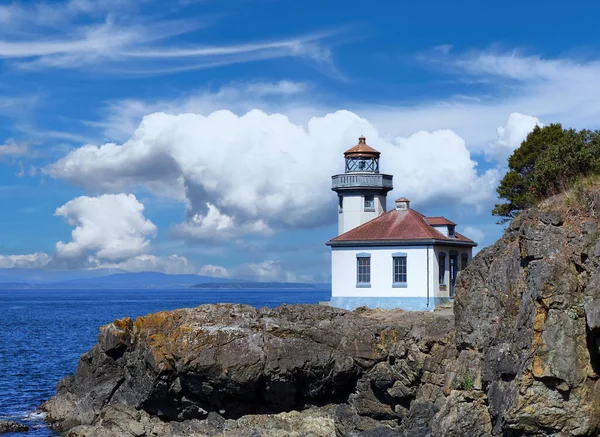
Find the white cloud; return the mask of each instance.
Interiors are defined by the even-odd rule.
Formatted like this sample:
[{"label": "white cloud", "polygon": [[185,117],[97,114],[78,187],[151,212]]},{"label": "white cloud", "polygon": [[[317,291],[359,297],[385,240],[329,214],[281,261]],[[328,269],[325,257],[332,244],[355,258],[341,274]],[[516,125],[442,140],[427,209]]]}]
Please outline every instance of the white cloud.
[{"label": "white cloud", "polygon": [[0,145],[0,159],[8,157],[16,157],[25,156],[29,154],[29,147],[28,143],[24,142],[17,142],[12,139],[8,139],[4,144]]},{"label": "white cloud", "polygon": [[[330,50],[327,46],[339,32],[334,31],[306,34],[291,38],[279,37],[267,41],[220,45],[216,44],[202,44],[192,33],[207,25],[196,18],[173,20],[144,16],[144,9],[135,1],[112,0],[106,1],[72,0],[50,4],[35,2],[26,6],[19,4],[0,6],[0,59],[12,60],[12,65],[24,69],[35,70],[51,68],[71,68],[94,67],[94,72],[114,72],[120,74],[148,75],[211,68],[219,66],[279,58],[307,59],[322,64],[331,64]],[[188,41],[181,43],[173,43],[173,36],[188,36]],[[137,8],[137,14],[126,13]],[[165,68],[165,60],[169,61]]]},{"label": "white cloud", "polygon": [[96,268],[115,268],[130,272],[140,272],[151,271],[160,272],[168,274],[196,274],[198,269],[185,257],[177,255],[163,256],[158,256],[146,254],[142,254],[126,259],[121,262],[112,264],[110,263],[99,263]]},{"label": "white cloud", "polygon": [[191,113],[207,115],[218,110],[226,109],[239,115],[245,114],[253,109],[261,109],[267,112],[279,112],[285,114],[293,121],[300,124],[306,124],[312,117],[321,113],[327,113],[326,109],[316,109],[313,104],[303,103],[306,98],[314,95],[307,92],[312,88],[306,83],[282,80],[274,82],[257,81],[251,82],[235,82],[221,87],[216,90],[202,90],[186,93],[183,97],[170,100],[153,100],[148,102],[135,99],[126,99],[109,103],[104,111],[106,115],[105,119],[101,121],[86,122],[92,126],[102,129],[107,137],[119,141],[124,141],[130,138],[141,122],[144,116],[154,113],[161,112],[172,114],[182,114]]},{"label": "white cloud", "polygon": [[500,165],[506,166],[507,160],[514,150],[517,149],[536,125],[543,127],[543,125],[538,118],[518,113],[510,113],[506,126],[502,127],[498,127],[497,131],[498,135],[496,140],[490,143],[486,155],[489,159],[493,159]]},{"label": "white cloud", "polygon": [[60,241],[56,245],[56,256],[60,259],[80,261],[92,257],[101,261],[121,261],[141,254],[148,250],[149,244],[147,237],[156,234],[156,226],[143,216],[144,206],[131,194],[107,194],[97,197],[90,197],[84,196],[71,200],[56,210],[55,215],[64,217],[70,225],[76,227],[72,232],[72,241],[65,243]]},{"label": "white cloud", "polygon": [[274,231],[266,224],[264,220],[260,219],[246,223],[237,223],[233,217],[222,213],[212,204],[206,202],[207,212],[204,214],[198,213],[194,214],[185,222],[174,227],[173,230],[175,235],[184,239],[199,240],[221,240],[235,238],[240,236],[256,234],[259,235],[270,235]]},{"label": "white cloud", "polygon": [[245,92],[259,96],[284,95],[285,96],[295,95],[307,91],[308,87],[306,83],[283,80],[274,83],[264,82],[256,82],[247,84],[246,87]]},{"label": "white cloud", "polygon": [[51,261],[51,256],[43,252],[36,252],[36,253],[24,255],[0,255],[0,268],[45,268]]},{"label": "white cloud", "polygon": [[469,226],[465,226],[464,229],[464,233],[462,230],[461,233],[462,233],[469,238],[476,242],[482,242],[486,235],[486,233],[482,230],[477,227]]},{"label": "white cloud", "polygon": [[157,113],[146,116],[129,141],[122,145],[108,144],[98,147],[89,145],[75,150],[44,170],[47,174],[92,191],[127,191],[135,187],[142,187],[158,195],[169,192],[187,201],[187,221],[174,229],[176,233],[196,240],[234,237],[250,233],[267,234],[272,230],[295,228],[310,228],[331,223],[336,219],[332,211],[335,200],[328,187],[331,175],[343,171],[343,151],[355,145],[361,130],[366,134],[369,144],[382,152],[382,170],[396,175],[396,195],[412,196],[421,206],[433,201],[440,207],[457,204],[479,206],[490,200],[497,181],[497,174],[492,171],[479,175],[462,138],[450,131],[421,132],[391,142],[379,136],[374,126],[354,113],[342,111],[310,119],[306,128],[292,123],[286,116],[254,110],[240,117],[228,111],[216,111],[207,116],[196,114],[173,115]]},{"label": "white cloud", "polygon": [[201,267],[197,274],[201,275],[208,276],[219,278],[230,278],[230,272],[225,267],[213,265],[208,264]]},{"label": "white cloud", "polygon": [[282,265],[281,261],[275,260],[266,260],[259,263],[248,263],[239,265],[232,269],[234,277],[248,280],[266,282],[272,281],[293,282],[313,282],[314,278],[309,275],[299,275],[296,273],[285,269]]}]

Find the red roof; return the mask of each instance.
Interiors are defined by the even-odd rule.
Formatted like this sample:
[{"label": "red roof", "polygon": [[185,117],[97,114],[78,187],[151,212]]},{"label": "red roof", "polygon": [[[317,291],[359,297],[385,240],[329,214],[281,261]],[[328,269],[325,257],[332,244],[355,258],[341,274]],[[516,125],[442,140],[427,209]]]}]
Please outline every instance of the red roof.
[{"label": "red roof", "polygon": [[366,138],[363,136],[359,136],[359,143],[355,146],[343,153],[345,156],[356,157],[379,157],[381,153],[373,148],[366,144]]},{"label": "red roof", "polygon": [[427,222],[427,223],[433,226],[448,225],[455,225],[457,224],[441,216],[436,216],[434,217],[424,217]]},{"label": "red roof", "polygon": [[[476,245],[476,243],[468,238],[456,232],[454,237],[447,237],[428,223],[430,218],[427,218],[413,209],[399,210],[394,209],[381,215],[378,217],[332,239],[330,243],[353,242],[382,241],[403,241],[436,240],[436,242],[448,243],[452,242],[461,244],[472,245]],[[453,223],[445,219],[449,223]]]}]

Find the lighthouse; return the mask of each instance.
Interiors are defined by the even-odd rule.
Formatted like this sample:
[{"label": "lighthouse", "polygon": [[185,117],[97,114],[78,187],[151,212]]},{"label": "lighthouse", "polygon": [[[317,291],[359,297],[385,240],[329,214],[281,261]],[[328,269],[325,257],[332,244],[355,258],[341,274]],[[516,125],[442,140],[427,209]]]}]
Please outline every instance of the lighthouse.
[{"label": "lighthouse", "polygon": [[338,194],[338,234],[342,234],[377,217],[386,211],[386,203],[387,193],[393,189],[393,175],[380,174],[380,152],[367,145],[365,136],[360,136],[357,145],[344,152],[345,162],[345,173],[332,176],[332,190]]},{"label": "lighthouse", "polygon": [[478,243],[455,231],[456,223],[442,216],[427,216],[413,209],[409,200],[401,196],[395,202],[395,207],[386,212],[386,194],[393,189],[392,176],[380,173],[380,152],[366,144],[366,138],[361,136],[357,145],[344,152],[345,173],[332,176],[332,190],[338,194],[338,235],[325,244],[331,247],[332,261],[332,296],[330,305],[351,310],[361,306],[388,308],[401,308],[407,310],[430,310],[439,304],[449,302],[453,299],[456,280],[459,271],[467,267],[472,258],[472,250]]}]

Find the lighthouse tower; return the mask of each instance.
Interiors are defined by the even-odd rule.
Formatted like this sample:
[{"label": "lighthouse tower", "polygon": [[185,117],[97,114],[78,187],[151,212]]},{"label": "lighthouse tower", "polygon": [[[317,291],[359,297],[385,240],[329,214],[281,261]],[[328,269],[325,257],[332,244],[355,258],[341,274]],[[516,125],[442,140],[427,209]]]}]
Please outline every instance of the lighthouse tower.
[{"label": "lighthouse tower", "polygon": [[360,136],[358,144],[345,152],[345,173],[332,176],[332,190],[338,194],[338,233],[342,234],[377,217],[386,211],[386,194],[393,189],[393,176],[379,173],[379,164],[380,152],[367,145],[365,136]]}]

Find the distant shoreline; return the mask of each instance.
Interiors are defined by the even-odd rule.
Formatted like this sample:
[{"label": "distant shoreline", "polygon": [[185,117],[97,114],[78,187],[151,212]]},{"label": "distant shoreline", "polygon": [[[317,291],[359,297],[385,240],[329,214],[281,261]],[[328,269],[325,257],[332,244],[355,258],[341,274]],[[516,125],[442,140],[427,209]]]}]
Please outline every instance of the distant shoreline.
[{"label": "distant shoreline", "polygon": [[279,290],[284,289],[297,290],[302,289],[313,290],[318,288],[315,284],[293,283],[269,282],[232,282],[230,283],[206,283],[198,284],[188,287],[191,289],[277,289]]}]

